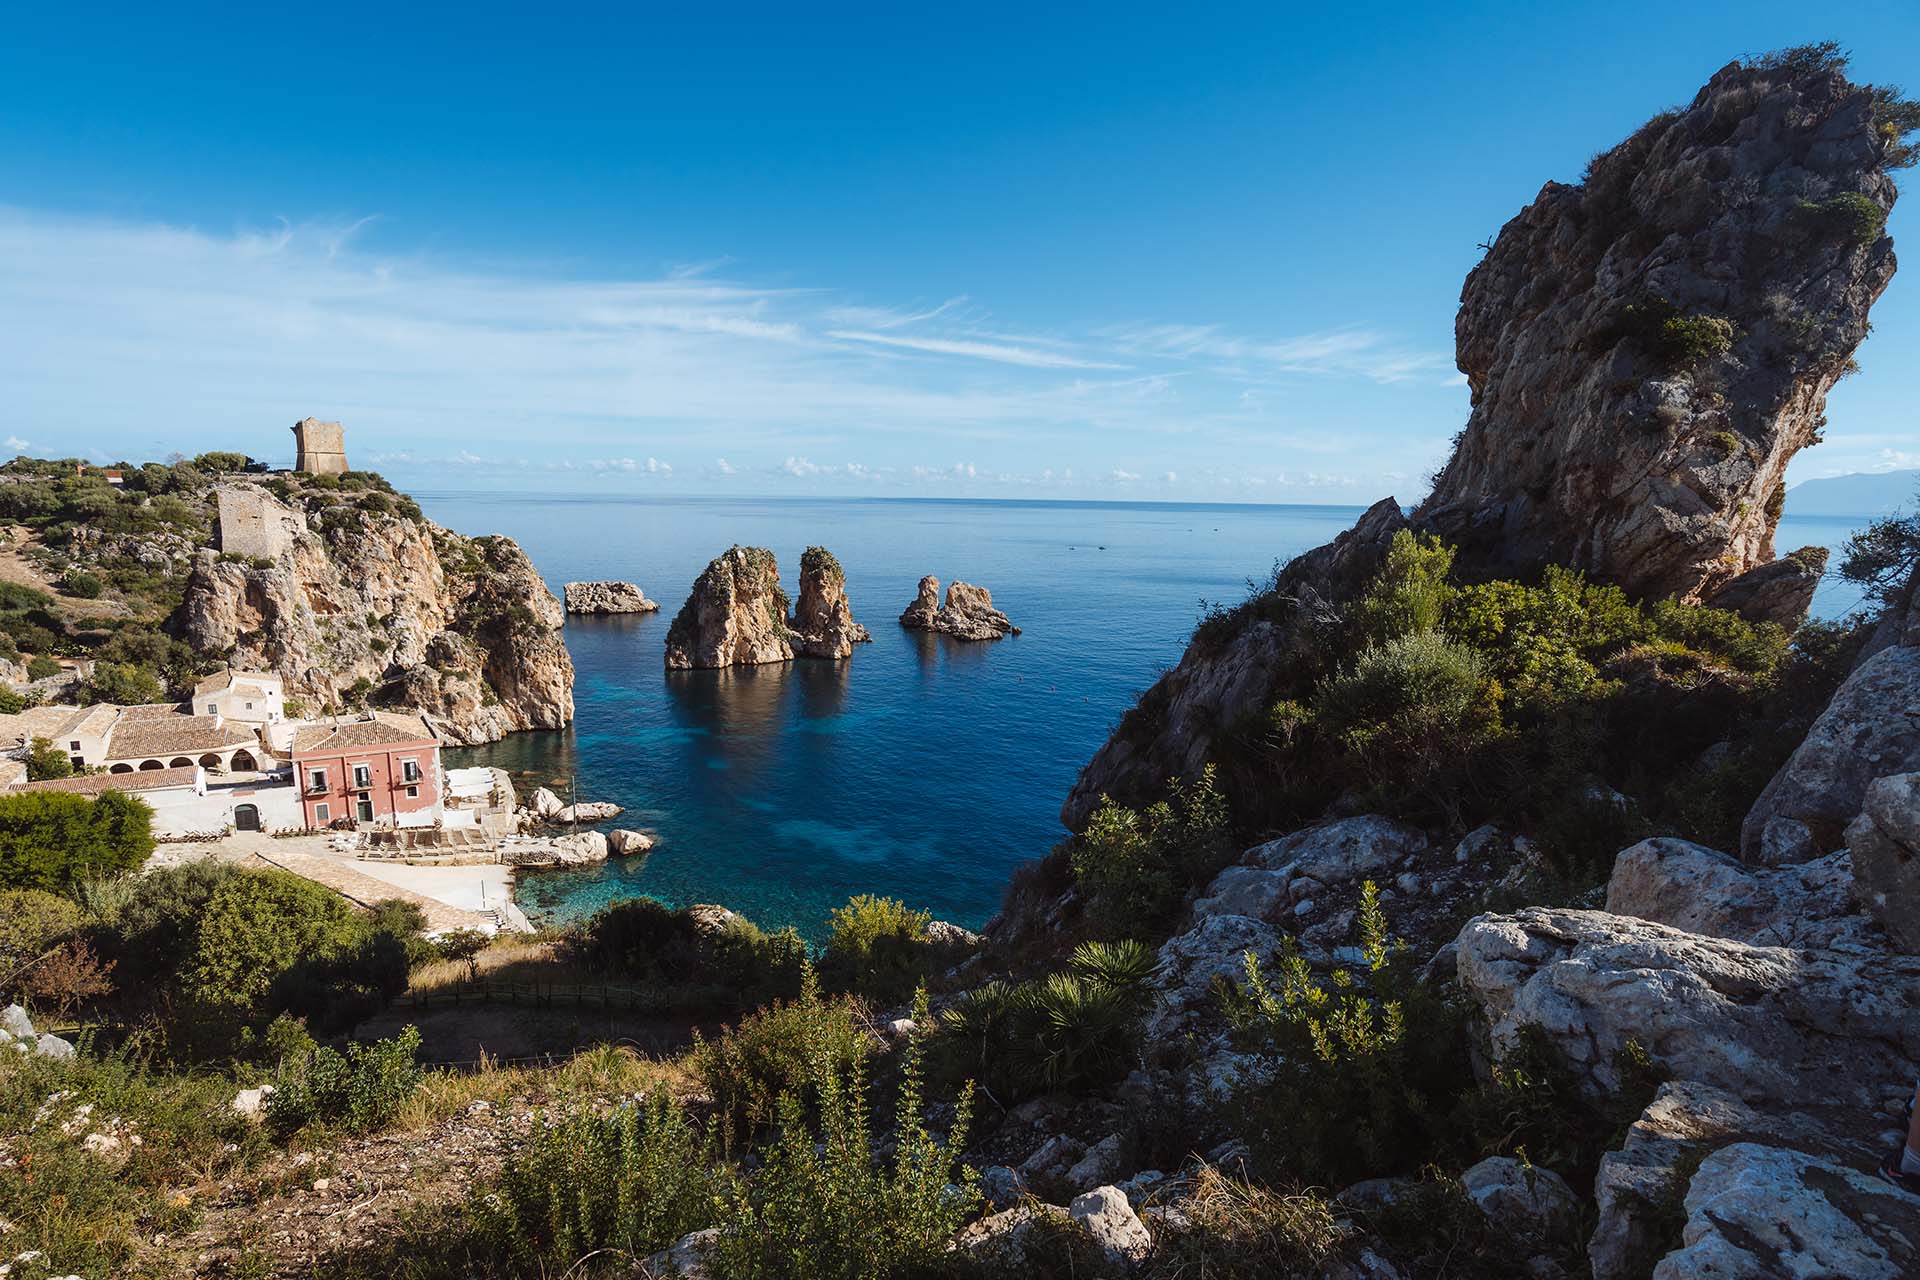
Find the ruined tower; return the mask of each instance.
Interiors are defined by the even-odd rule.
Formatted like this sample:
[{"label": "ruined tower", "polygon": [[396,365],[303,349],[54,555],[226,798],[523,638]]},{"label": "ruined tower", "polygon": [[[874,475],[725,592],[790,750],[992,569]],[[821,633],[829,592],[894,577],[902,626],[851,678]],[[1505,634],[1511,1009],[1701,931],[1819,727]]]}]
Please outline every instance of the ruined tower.
[{"label": "ruined tower", "polygon": [[342,424],[338,422],[325,422],[309,417],[295,424],[292,429],[296,437],[297,451],[296,471],[314,475],[338,475],[348,470],[344,447]]}]

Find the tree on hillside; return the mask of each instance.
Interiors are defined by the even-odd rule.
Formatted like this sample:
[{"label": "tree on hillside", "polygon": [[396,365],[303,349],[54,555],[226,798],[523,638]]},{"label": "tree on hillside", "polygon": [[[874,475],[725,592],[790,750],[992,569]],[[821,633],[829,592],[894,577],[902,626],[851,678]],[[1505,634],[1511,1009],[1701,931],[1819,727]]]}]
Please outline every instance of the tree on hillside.
[{"label": "tree on hillside", "polygon": [[152,812],[140,799],[112,790],[94,799],[62,791],[28,791],[0,796],[0,889],[41,889],[69,893],[80,881],[117,875],[140,866],[153,851]]},{"label": "tree on hillside", "polygon": [[96,665],[86,687],[84,701],[88,703],[106,702],[121,705],[134,705],[159,702],[164,698],[165,691],[158,679],[148,672],[127,664],[102,662]]},{"label": "tree on hillside", "polygon": [[34,737],[31,743],[26,760],[29,780],[36,781],[66,778],[72,776],[74,770],[69,756],[57,748],[47,737]]}]

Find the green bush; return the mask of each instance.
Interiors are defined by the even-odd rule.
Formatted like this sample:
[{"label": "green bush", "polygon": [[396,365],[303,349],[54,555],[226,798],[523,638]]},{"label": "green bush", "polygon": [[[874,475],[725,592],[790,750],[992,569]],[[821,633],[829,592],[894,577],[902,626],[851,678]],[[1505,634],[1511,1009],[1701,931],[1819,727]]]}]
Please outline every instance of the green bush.
[{"label": "green bush", "polygon": [[153,674],[130,664],[97,661],[82,693],[83,703],[110,703],[122,705],[135,705],[161,702],[165,696],[165,688]]},{"label": "green bush", "polygon": [[1447,606],[1456,592],[1449,581],[1455,551],[1431,535],[1420,537],[1404,529],[1395,532],[1382,566],[1352,610],[1352,630],[1357,638],[1375,643],[1416,633],[1435,631],[1441,626]]},{"label": "green bush", "polygon": [[180,976],[180,990],[189,1001],[206,1007],[250,1011],[261,1006],[277,979],[300,962],[347,947],[359,936],[355,914],[342,897],[315,882],[285,872],[261,871],[235,877],[213,889],[195,923],[193,945]]},{"label": "green bush", "polygon": [[99,577],[88,571],[79,569],[69,569],[62,575],[61,588],[65,594],[84,599],[98,598],[104,590],[104,585]]},{"label": "green bush", "polygon": [[472,1213],[480,1233],[521,1275],[567,1274],[595,1254],[612,1253],[629,1263],[711,1224],[728,1181],[713,1167],[712,1150],[678,1104],[661,1091],[641,1103],[622,1105],[609,1114],[541,1118],[525,1146],[506,1159],[496,1185],[474,1199]]},{"label": "green bush", "polygon": [[1851,536],[1845,546],[1839,572],[1844,579],[1863,587],[1871,603],[1882,608],[1890,607],[1903,600],[1907,589],[1920,571],[1920,513],[1882,518],[1873,522],[1864,530]]},{"label": "green bush", "polygon": [[[922,1112],[922,1037],[916,1033],[903,1050],[890,1161],[876,1159],[869,1130],[864,1059],[823,1066],[816,1076],[818,1134],[799,1095],[785,1092],[778,1102],[779,1135],[759,1171],[724,1199],[713,1257],[715,1273],[736,1280],[781,1280],[802,1275],[814,1280],[873,1280],[928,1271],[944,1260],[949,1241],[980,1203],[973,1170],[955,1161],[965,1148],[971,1115],[971,1089],[962,1089],[944,1144],[927,1129]],[[924,995],[914,1009],[917,1025],[928,1025]]]},{"label": "green bush", "polygon": [[933,957],[926,935],[931,913],[909,909],[899,900],[863,893],[829,914],[829,934],[819,965],[822,983],[831,989],[852,992],[881,1003],[895,1003],[906,998],[926,979]]},{"label": "green bush", "polygon": [[707,927],[687,908],[675,909],[645,897],[612,902],[566,938],[567,956],[585,968],[623,979],[657,985],[688,1003],[737,1008],[772,998],[790,999],[798,994],[808,948],[791,927],[768,934],[737,914],[716,930]]},{"label": "green bush", "polygon": [[1831,236],[1855,247],[1870,245],[1879,239],[1887,221],[1887,211],[1868,196],[1854,192],[1845,192],[1817,202],[1804,200],[1797,202],[1794,210],[1796,221],[1816,234]]},{"label": "green bush", "polygon": [[[59,675],[63,669],[60,663],[43,653],[36,653],[27,659],[26,672],[29,680],[37,681]],[[49,648],[56,642],[51,633],[39,628],[33,628],[37,634],[31,637],[15,637],[24,645],[34,642],[33,648]]]},{"label": "green bush", "polygon": [[1513,1154],[1563,1175],[1578,1190],[1589,1188],[1603,1154],[1619,1147],[1631,1125],[1651,1102],[1667,1075],[1638,1042],[1631,1040],[1611,1060],[1621,1085],[1611,1094],[1594,1097],[1540,1027],[1524,1025],[1515,1047],[1491,1065],[1487,1083],[1467,1096],[1463,1120],[1477,1157]]},{"label": "green bush", "polygon": [[1089,915],[1095,927],[1107,937],[1153,935],[1159,931],[1178,908],[1187,885],[1205,880],[1225,861],[1231,835],[1225,800],[1219,791],[1213,766],[1209,764],[1191,786],[1172,781],[1168,798],[1138,812],[1103,796],[1085,831],[1070,842],[1069,854],[1075,877],[1088,901]]},{"label": "green bush", "polygon": [[33,781],[61,779],[71,777],[75,772],[71,757],[45,737],[34,737],[29,745],[26,759],[28,779]]},{"label": "green bush", "polygon": [[1372,881],[1362,887],[1355,928],[1362,963],[1355,969],[1338,964],[1324,980],[1316,976],[1292,939],[1286,939],[1272,981],[1251,952],[1245,956],[1245,983],[1225,1001],[1239,1043],[1265,1060],[1272,1080],[1242,1087],[1234,1101],[1257,1160],[1268,1173],[1311,1185],[1336,1186],[1412,1167],[1447,1141],[1448,1110],[1471,1081],[1460,1012],[1419,982],[1404,948],[1392,939]]},{"label": "green bush", "polygon": [[848,999],[822,997],[813,968],[805,967],[800,995],[792,1002],[776,1002],[749,1015],[711,1041],[696,1033],[690,1064],[714,1100],[723,1125],[722,1136],[730,1146],[735,1136],[746,1138],[775,1121],[781,1098],[790,1095],[812,1103],[826,1078],[870,1057],[875,1048],[857,1004]]},{"label": "green bush", "polygon": [[32,791],[0,796],[0,888],[28,888],[69,892],[82,880],[121,874],[141,865],[153,851],[152,811],[140,800],[121,792],[107,791],[95,799],[60,791]]},{"label": "green bush", "polygon": [[408,1026],[396,1037],[371,1044],[351,1043],[344,1055],[326,1047],[318,1047],[304,1058],[286,1061],[275,1079],[275,1090],[267,1099],[265,1117],[270,1131],[283,1140],[310,1124],[324,1124],[355,1133],[368,1133],[389,1124],[415,1092],[423,1075],[416,1061],[421,1038],[417,1028]]},{"label": "green bush", "polygon": [[1051,1091],[1099,1086],[1123,1078],[1137,1062],[1140,1023],[1159,963],[1152,949],[1129,940],[1121,943],[1083,943],[1075,950],[1067,969],[1018,986],[991,980],[962,994],[940,1014],[936,1046],[942,1076],[955,1081],[973,1078],[987,1085],[997,1097],[1018,1098]]}]

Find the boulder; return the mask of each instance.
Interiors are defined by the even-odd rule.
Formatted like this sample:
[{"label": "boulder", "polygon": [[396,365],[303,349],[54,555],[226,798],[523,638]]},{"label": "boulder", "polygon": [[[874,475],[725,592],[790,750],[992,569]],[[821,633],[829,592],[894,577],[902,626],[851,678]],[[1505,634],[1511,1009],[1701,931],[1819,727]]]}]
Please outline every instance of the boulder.
[{"label": "boulder", "polygon": [[1085,1154],[1086,1145],[1068,1135],[1054,1135],[1045,1140],[1019,1167],[1020,1174],[1030,1180],[1062,1178]]},{"label": "boulder", "polygon": [[1251,950],[1264,964],[1278,952],[1281,934],[1274,926],[1256,918],[1238,915],[1209,915],[1200,919],[1193,928],[1168,940],[1157,951],[1160,964],[1154,1003],[1147,1017],[1143,1037],[1148,1045],[1175,1043],[1191,1026],[1196,1016],[1210,1005],[1212,985],[1217,978],[1236,984],[1244,978],[1244,955]]},{"label": "boulder", "polygon": [[709,1264],[709,1256],[720,1235],[720,1228],[707,1228],[681,1237],[668,1247],[649,1256],[641,1265],[641,1273],[648,1280],[665,1280],[669,1276],[681,1280],[711,1280],[715,1275]]},{"label": "boulder", "polygon": [[1706,1158],[1691,1179],[1684,1201],[1683,1247],[1663,1258],[1652,1271],[1653,1280],[1695,1280],[1699,1277],[1762,1280],[1767,1277],[1844,1277],[1848,1280],[1900,1280],[1920,1272],[1920,1201],[1858,1169],[1800,1151],[1744,1142],[1724,1147]]},{"label": "boulder", "polygon": [[627,829],[616,829],[607,833],[608,852],[614,856],[623,856],[648,853],[655,843],[653,837],[638,831]]},{"label": "boulder", "polygon": [[1539,1027],[1592,1095],[1605,1096],[1622,1083],[1616,1058],[1633,1040],[1674,1077],[1738,1090],[1751,1101],[1819,1097],[1837,1105],[1874,1106],[1883,1081],[1920,1076],[1920,959],[1871,953],[1793,950],[1707,937],[1605,912],[1528,908],[1513,914],[1478,916],[1464,927],[1458,939],[1458,976],[1464,993],[1479,1006],[1497,1052],[1511,1050],[1524,1027]]},{"label": "boulder", "polygon": [[258,1087],[239,1090],[229,1104],[229,1109],[235,1114],[256,1119],[264,1113],[266,1101],[275,1091],[275,1086],[271,1084],[264,1084]]},{"label": "boulder", "polygon": [[987,1205],[994,1210],[1008,1209],[1023,1202],[1030,1193],[1026,1181],[1018,1171],[1010,1167],[997,1165],[982,1170],[979,1186]]},{"label": "boulder", "polygon": [[844,571],[835,557],[823,547],[808,547],[802,556],[798,598],[788,626],[792,634],[791,642],[796,655],[827,659],[843,659],[851,656],[855,645],[872,641],[868,629],[854,620],[846,590]]},{"label": "boulder", "polygon": [[1868,657],[1845,680],[1798,747],[1757,799],[1742,824],[1741,851],[1745,860],[1769,864],[1805,860],[1841,848],[1846,828],[1862,810],[1868,786],[1877,778],[1920,770],[1920,645],[1896,644]]},{"label": "boulder", "polygon": [[74,1058],[77,1052],[73,1044],[61,1037],[50,1033],[42,1033],[36,1038],[37,1054],[57,1060],[69,1060]]},{"label": "boulder", "polygon": [[640,613],[658,611],[658,603],[647,598],[637,585],[623,581],[566,582],[563,589],[566,613],[595,615]]},{"label": "boulder", "polygon": [[1029,1236],[1036,1226],[1048,1222],[1064,1224],[1070,1221],[1068,1212],[1058,1206],[1038,1203],[1026,1203],[989,1215],[967,1226],[956,1236],[953,1248],[989,1266],[1012,1269],[1021,1268],[1026,1262],[1026,1244]]},{"label": "boulder", "polygon": [[1845,832],[1857,898],[1867,912],[1884,927],[1893,947],[1908,954],[1920,953],[1920,772],[1906,772],[1878,778],[1866,788],[1862,811]]},{"label": "boulder", "polygon": [[1251,848],[1242,855],[1240,864],[1222,870],[1194,904],[1194,916],[1237,915],[1278,922],[1298,912],[1301,904],[1335,885],[1335,899],[1347,902],[1357,896],[1357,882],[1367,879],[1385,881],[1403,860],[1427,849],[1429,842],[1421,831],[1390,819],[1371,815],[1344,819],[1308,829]]},{"label": "boulder", "polygon": [[556,838],[550,843],[557,854],[557,865],[588,865],[605,861],[608,855],[609,844],[605,834],[596,831],[576,833]]},{"label": "boulder", "polygon": [[31,1020],[26,1010],[17,1003],[13,1003],[0,1010],[0,1029],[15,1038],[30,1039],[34,1037],[35,1033]]},{"label": "boulder", "polygon": [[1640,842],[1618,854],[1608,886],[1606,908],[1610,913],[1653,921],[1690,932],[1766,946],[1831,948],[1836,946],[1881,947],[1871,923],[1853,905],[1854,875],[1852,859],[1845,850],[1811,862],[1774,869],[1753,867],[1722,853],[1676,838],[1659,837]]},{"label": "boulder", "polygon": [[777,561],[769,549],[735,547],[711,561],[695,583],[690,596],[672,622],[666,641],[666,667],[671,670],[785,662],[794,657],[788,624],[786,595],[780,584]]},{"label": "boulder", "polygon": [[1568,1242],[1580,1220],[1581,1203],[1560,1175],[1548,1169],[1532,1166],[1510,1157],[1490,1157],[1463,1171],[1460,1181],[1467,1196],[1497,1229],[1516,1238],[1552,1244]]},{"label": "boulder", "polygon": [[1809,545],[1771,562],[1762,563],[1722,585],[1703,602],[1712,607],[1734,611],[1755,623],[1775,623],[1790,632],[1797,629],[1806,616],[1829,559],[1828,548]]},{"label": "boulder", "polygon": [[538,787],[529,797],[527,807],[536,817],[544,821],[550,820],[568,806],[548,787]]},{"label": "boulder", "polygon": [[1130,1267],[1145,1261],[1152,1248],[1152,1237],[1135,1212],[1125,1193],[1110,1184],[1078,1195],[1069,1205],[1069,1216],[1084,1227],[1110,1263],[1117,1266]]},{"label": "boulder", "polygon": [[985,588],[959,581],[949,584],[944,605],[938,604],[940,584],[937,577],[929,575],[920,581],[916,598],[901,615],[900,624],[907,629],[934,632],[969,641],[991,640],[1021,633],[1005,614],[994,608],[990,592]]},{"label": "boulder", "polygon": [[617,816],[623,811],[622,806],[611,802],[577,802],[570,805],[564,805],[545,819],[556,825],[576,825],[604,821]]},{"label": "boulder", "polygon": [[1084,1155],[1065,1174],[1066,1183],[1077,1189],[1086,1189],[1109,1183],[1120,1176],[1125,1152],[1125,1144],[1119,1134],[1112,1134],[1088,1147]]}]

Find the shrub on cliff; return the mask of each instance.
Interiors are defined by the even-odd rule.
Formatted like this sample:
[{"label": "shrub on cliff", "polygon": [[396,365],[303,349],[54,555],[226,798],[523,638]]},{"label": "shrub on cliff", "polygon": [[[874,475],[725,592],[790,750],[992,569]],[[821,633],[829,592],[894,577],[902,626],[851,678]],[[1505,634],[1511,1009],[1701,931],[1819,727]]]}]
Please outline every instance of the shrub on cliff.
[{"label": "shrub on cliff", "polygon": [[542,1116],[525,1146],[507,1158],[495,1186],[474,1198],[471,1211],[480,1236],[521,1275],[570,1274],[593,1255],[616,1255],[631,1262],[711,1224],[727,1180],[713,1165],[711,1146],[678,1103],[658,1090],[641,1103],[625,1103],[607,1115]]},{"label": "shrub on cliff", "polygon": [[749,1015],[713,1040],[696,1033],[690,1064],[714,1100],[725,1144],[747,1139],[776,1120],[782,1097],[792,1096],[810,1105],[818,1100],[825,1078],[869,1057],[877,1048],[859,1005],[852,1000],[822,996],[816,976],[809,965],[804,972],[800,996],[792,1001],[776,1002]]},{"label": "shrub on cliff", "polygon": [[1447,1118],[1454,1098],[1471,1086],[1460,1013],[1420,982],[1403,947],[1390,937],[1374,884],[1363,884],[1355,925],[1359,964],[1335,966],[1325,980],[1316,975],[1289,938],[1271,979],[1250,952],[1245,958],[1245,982],[1225,1003],[1240,1044],[1266,1061],[1271,1077],[1242,1087],[1235,1099],[1247,1136],[1264,1171],[1306,1184],[1339,1186],[1379,1174],[1403,1171],[1447,1141]]},{"label": "shrub on cliff", "polygon": [[1871,603],[1884,608],[1900,600],[1920,569],[1920,514],[1886,517],[1875,521],[1864,530],[1851,536],[1846,545],[1839,571],[1842,577],[1865,588]]},{"label": "shrub on cliff", "polygon": [[134,705],[159,702],[165,697],[165,688],[153,674],[130,664],[97,662],[82,692],[81,703],[109,703],[123,705]]},{"label": "shrub on cliff", "polygon": [[1168,798],[1139,812],[1104,798],[1083,832],[1069,843],[1069,854],[1075,878],[1089,902],[1089,915],[1096,929],[1105,937],[1151,936],[1160,931],[1178,907],[1186,886],[1210,876],[1225,859],[1231,834],[1226,804],[1216,784],[1214,768],[1208,764],[1191,787],[1173,781]]},{"label": "shrub on cliff", "polygon": [[898,900],[871,894],[859,894],[829,915],[829,935],[819,962],[821,982],[832,990],[850,991],[879,1003],[896,1003],[908,997],[925,979],[934,959],[934,949],[926,938],[931,913],[911,910]]},{"label": "shrub on cliff", "polygon": [[416,1091],[422,1075],[416,1061],[421,1037],[417,1028],[408,1025],[396,1038],[348,1045],[345,1054],[321,1045],[303,1057],[284,1061],[266,1103],[266,1120],[271,1132],[284,1140],[308,1125],[323,1124],[359,1134],[387,1126]]},{"label": "shrub on cliff", "polygon": [[152,852],[151,811],[143,801],[120,792],[107,791],[95,799],[59,791],[32,791],[0,796],[0,888],[33,888],[69,892],[84,879],[118,875],[141,865]]}]

